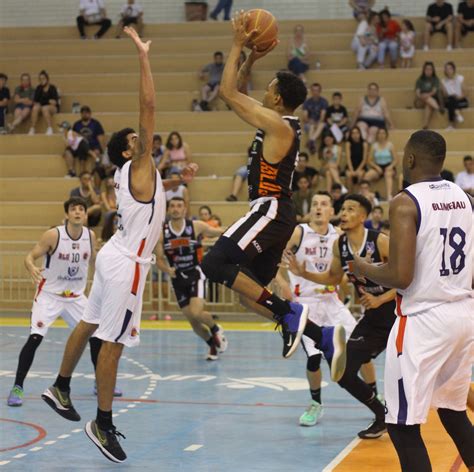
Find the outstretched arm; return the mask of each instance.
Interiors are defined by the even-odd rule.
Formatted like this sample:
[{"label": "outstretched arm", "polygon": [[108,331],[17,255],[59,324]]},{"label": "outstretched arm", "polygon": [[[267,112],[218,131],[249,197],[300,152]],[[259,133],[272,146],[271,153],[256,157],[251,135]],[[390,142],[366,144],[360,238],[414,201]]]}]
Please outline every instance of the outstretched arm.
[{"label": "outstretched arm", "polygon": [[56,247],[58,243],[59,233],[56,228],[52,228],[44,233],[38,242],[27,255],[24,262],[26,268],[29,273],[34,284],[40,284],[43,278],[42,275],[43,269],[38,268],[33,262],[39,258],[53,251]]}]

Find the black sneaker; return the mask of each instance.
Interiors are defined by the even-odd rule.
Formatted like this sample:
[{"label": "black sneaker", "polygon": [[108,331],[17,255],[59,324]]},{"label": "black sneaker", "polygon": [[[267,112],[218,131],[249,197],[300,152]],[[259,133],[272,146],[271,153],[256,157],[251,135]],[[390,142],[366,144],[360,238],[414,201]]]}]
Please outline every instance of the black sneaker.
[{"label": "black sneaker", "polygon": [[376,439],[380,437],[387,432],[387,428],[385,422],[382,420],[375,419],[368,427],[368,428],[359,432],[358,435],[361,439]]},{"label": "black sneaker", "polygon": [[127,457],[120,445],[117,437],[121,437],[125,439],[125,436],[121,433],[113,426],[110,430],[106,431],[99,428],[95,420],[87,421],[85,428],[85,433],[89,438],[98,448],[103,455],[112,462],[119,463],[123,462]]},{"label": "black sneaker", "polygon": [[226,201],[231,202],[236,202],[238,200],[237,197],[231,194],[227,198],[226,196]]},{"label": "black sneaker", "polygon": [[65,392],[61,391],[55,386],[51,386],[42,393],[41,398],[55,411],[64,418],[68,420],[77,422],[81,420],[80,416],[74,408],[71,401],[69,392]]}]

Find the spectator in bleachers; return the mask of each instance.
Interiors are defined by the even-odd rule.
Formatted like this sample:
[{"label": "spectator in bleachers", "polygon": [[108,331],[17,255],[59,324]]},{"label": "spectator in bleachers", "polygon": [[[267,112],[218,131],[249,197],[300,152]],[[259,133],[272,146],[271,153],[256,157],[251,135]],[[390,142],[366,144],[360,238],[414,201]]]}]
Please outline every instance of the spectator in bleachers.
[{"label": "spectator in bleachers", "polygon": [[232,18],[230,17],[232,6],[233,0],[218,0],[216,6],[209,16],[214,20],[217,20],[218,15],[223,11],[224,11],[224,18],[223,16],[224,21],[228,21]]},{"label": "spectator in bleachers", "polygon": [[123,5],[120,15],[121,19],[119,21],[117,26],[116,37],[117,39],[120,38],[124,27],[128,26],[133,24],[139,36],[142,36],[143,28],[143,7],[139,4],[132,0],[127,0],[127,3]]},{"label": "spectator in bleachers", "polygon": [[13,99],[15,105],[14,114],[14,118],[9,127],[10,132],[14,130],[17,126],[30,117],[34,99],[35,89],[32,87],[30,74],[26,73],[22,73],[20,79],[20,84],[15,89]]},{"label": "spectator in bleachers", "polygon": [[118,210],[114,179],[111,175],[105,179],[103,183],[104,189],[100,195],[104,211],[109,212]]},{"label": "spectator in bleachers", "polygon": [[348,113],[346,107],[342,103],[342,94],[339,92],[334,92],[332,96],[332,102],[326,111],[326,124],[328,129],[334,136],[337,142],[339,143],[347,138],[348,128]]},{"label": "spectator in bleachers", "polygon": [[10,98],[10,91],[6,84],[7,84],[8,78],[6,74],[0,72],[0,134],[6,134],[7,130],[6,129],[6,115]]},{"label": "spectator in bleachers", "polygon": [[34,103],[31,115],[31,127],[28,134],[33,136],[35,133],[35,129],[40,113],[44,116],[47,125],[46,135],[53,135],[53,125],[52,123],[53,117],[59,110],[59,94],[57,89],[54,85],[50,83],[50,79],[48,73],[43,69],[39,74],[39,85],[36,87],[34,97]]},{"label": "spectator in bleachers", "polygon": [[457,174],[455,181],[455,183],[472,196],[474,196],[474,161],[471,155],[466,155],[463,160],[465,170]]},{"label": "spectator in bleachers", "polygon": [[416,108],[424,108],[423,130],[429,128],[431,119],[435,111],[440,111],[442,103],[441,96],[441,84],[436,74],[434,63],[430,61],[424,63],[422,70],[422,73],[416,82],[415,89],[416,96],[414,104]]},{"label": "spectator in bleachers", "polygon": [[349,0],[349,4],[353,10],[353,14],[354,18],[357,18],[359,14],[361,14],[368,15],[369,13],[373,8],[375,4],[375,0]]},{"label": "spectator in bleachers", "polygon": [[158,170],[161,172],[165,172],[165,175],[169,175],[175,171],[179,172],[191,161],[191,151],[189,145],[185,142],[183,140],[179,132],[173,130],[169,135],[167,140],[163,157],[159,165]]},{"label": "spectator in bleachers", "polygon": [[325,123],[326,111],[328,107],[328,103],[326,99],[321,96],[322,88],[319,83],[313,83],[310,88],[311,96],[307,99],[305,101],[303,105],[303,118],[304,128],[308,136],[308,141],[307,146],[311,154],[316,153],[316,142],[325,128]]},{"label": "spectator in bleachers", "polygon": [[383,209],[381,206],[377,205],[378,206],[374,206],[370,215],[370,218],[365,221],[364,225],[367,229],[381,232],[384,213]]},{"label": "spectator in bleachers", "polygon": [[159,166],[163,158],[166,149],[162,142],[162,137],[158,134],[154,134],[153,139],[152,156],[156,167],[159,168]]},{"label": "spectator in bleachers", "polygon": [[248,175],[248,171],[247,164],[238,168],[234,174],[232,184],[232,190],[230,196],[226,197],[226,201],[233,202],[238,201],[238,195],[244,183],[247,179]]},{"label": "spectator in bleachers", "polygon": [[363,138],[360,129],[355,126],[350,131],[348,140],[345,144],[346,170],[346,184],[350,192],[353,190],[354,184],[358,184],[362,180],[365,175],[368,157],[368,144]]},{"label": "spectator in bleachers", "polygon": [[379,205],[379,201],[375,193],[371,191],[371,186],[370,182],[366,180],[362,180],[359,185],[359,191],[358,193],[362,195],[370,201],[373,207]]},{"label": "spectator in bleachers", "polygon": [[455,26],[455,43],[457,47],[461,47],[461,41],[462,37],[467,35],[470,32],[474,32],[474,0],[469,0],[465,1],[461,1],[458,6],[456,19]]},{"label": "spectator in bleachers", "polygon": [[107,18],[104,0],[80,0],[79,7],[79,16],[77,16],[76,21],[79,32],[82,39],[86,39],[85,28],[86,25],[100,25],[100,29],[94,35],[94,39],[98,39],[103,36],[112,25],[111,20]]},{"label": "spectator in bleachers", "polygon": [[363,13],[358,16],[360,20],[355,34],[353,38],[351,46],[356,55],[358,69],[365,69],[370,67],[377,58],[378,50],[377,26],[380,20],[378,14],[374,12],[370,12],[367,18]]},{"label": "spectator in bleachers", "polygon": [[81,119],[75,122],[73,126],[73,130],[84,137],[88,141],[90,149],[95,155],[99,160],[106,148],[106,138],[104,129],[101,123],[92,117],[91,107],[85,105],[80,108]]},{"label": "spectator in bleachers", "polygon": [[309,178],[304,175],[300,175],[297,181],[297,185],[298,189],[293,193],[292,198],[295,208],[296,212],[296,216],[297,222],[303,222],[308,221],[308,214],[311,207],[311,203],[314,193],[311,187],[311,183]]},{"label": "spectator in bleachers", "polygon": [[342,185],[340,175],[341,153],[341,147],[336,142],[334,136],[330,133],[328,133],[323,136],[322,145],[320,153],[320,159],[322,163],[321,173],[325,173],[327,191],[330,192],[333,183],[338,183]]},{"label": "spectator in bleachers", "polygon": [[449,126],[454,127],[456,123],[463,123],[464,119],[460,109],[467,108],[469,104],[466,96],[467,92],[464,80],[464,76],[456,73],[456,65],[451,61],[445,64],[444,71],[444,77],[442,80],[442,87],[445,105],[448,112]]},{"label": "spectator in bleachers", "polygon": [[313,189],[317,187],[319,172],[313,167],[308,165],[309,158],[307,153],[303,152],[299,152],[297,164],[294,171],[292,185],[292,190],[298,190],[297,182],[300,176],[305,176],[309,178],[310,184]]},{"label": "spectator in bleachers", "polygon": [[294,27],[294,36],[289,40],[288,47],[288,68],[291,72],[299,77],[306,83],[306,79],[304,74],[309,70],[309,61],[310,53],[309,48],[305,41],[304,34],[304,29],[303,25],[299,24]]},{"label": "spectator in bleachers", "polygon": [[71,190],[70,195],[72,197],[82,197],[87,203],[87,213],[88,221],[87,226],[94,227],[99,224],[101,217],[101,202],[99,192],[92,186],[92,177],[90,172],[84,171],[79,176],[80,182],[80,186]]},{"label": "spectator in bleachers", "polygon": [[443,169],[440,174],[443,179],[454,183],[455,181],[454,174],[448,169]]},{"label": "spectator in bleachers", "polygon": [[361,98],[358,106],[355,111],[354,123],[360,130],[364,139],[370,144],[374,142],[377,131],[381,128],[393,128],[393,125],[387,104],[384,98],[380,96],[378,83],[372,82],[368,84],[367,95]]},{"label": "spectator in bleachers", "polygon": [[330,192],[333,200],[334,212],[335,216],[337,216],[341,210],[344,199],[343,187],[342,184],[334,183],[331,188],[331,192]]},{"label": "spectator in bleachers", "polygon": [[396,68],[398,59],[399,37],[401,30],[399,23],[391,18],[390,10],[386,9],[379,12],[380,20],[379,24],[377,26],[377,31],[379,39],[378,52],[378,61],[379,67],[383,68],[384,66],[386,52],[389,51],[390,57],[390,64],[391,68]]},{"label": "spectator in bleachers", "polygon": [[407,68],[411,67],[412,62],[415,52],[415,37],[416,35],[413,23],[409,19],[404,19],[401,25],[400,42],[400,46],[401,68]]},{"label": "spectator in bleachers", "polygon": [[[191,216],[190,211],[190,203],[189,192],[186,186],[181,183],[180,185],[172,189],[166,191],[166,201],[169,202],[172,198],[177,197],[182,198],[184,201],[186,209],[186,216],[189,217]],[[175,170],[169,175],[169,179],[172,180],[181,181],[180,171]]]},{"label": "spectator in bleachers", "polygon": [[[200,207],[198,212],[199,216],[199,220],[200,220],[206,223],[215,228],[217,228],[221,226],[221,221],[219,216],[213,214],[210,207],[208,205],[204,205]],[[208,238],[203,238],[206,239]]]},{"label": "spectator in bleachers", "polygon": [[375,182],[384,177],[387,199],[389,202],[393,197],[393,176],[394,178],[397,162],[397,156],[394,145],[388,138],[388,132],[382,128],[377,131],[376,141],[372,146],[369,156],[368,165],[369,169],[365,175],[364,179],[370,182]]},{"label": "spectator in bleachers", "polygon": [[217,97],[224,68],[224,56],[222,52],[218,51],[214,53],[214,62],[207,65],[202,68],[199,75],[201,80],[206,80],[206,84],[202,87],[200,107],[202,111],[210,111],[210,103]]},{"label": "spectator in bleachers", "polygon": [[381,227],[380,232],[387,236],[388,237],[390,237],[390,224],[389,220],[383,220],[381,224]]},{"label": "spectator in bleachers", "polygon": [[426,18],[424,37],[424,50],[428,51],[430,46],[431,36],[436,33],[442,33],[447,35],[448,42],[447,47],[448,51],[452,50],[453,40],[453,8],[451,4],[442,0],[437,0],[428,6]]}]

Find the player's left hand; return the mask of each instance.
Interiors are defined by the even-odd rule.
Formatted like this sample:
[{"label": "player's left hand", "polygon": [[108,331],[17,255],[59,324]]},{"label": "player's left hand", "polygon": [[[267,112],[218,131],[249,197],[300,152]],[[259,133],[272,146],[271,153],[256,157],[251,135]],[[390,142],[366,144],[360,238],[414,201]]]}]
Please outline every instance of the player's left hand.
[{"label": "player's left hand", "polygon": [[259,51],[256,46],[253,46],[252,50],[249,57],[252,62],[254,62],[259,59],[263,57],[269,53],[278,45],[280,41],[277,38],[267,49]]},{"label": "player's left hand", "polygon": [[181,178],[183,182],[183,183],[187,184],[191,182],[194,178],[199,168],[198,164],[194,163],[189,163],[181,172]]},{"label": "player's left hand", "polygon": [[295,275],[302,277],[306,270],[306,265],[304,261],[300,264],[298,262],[295,255],[291,250],[286,249],[283,254],[282,262],[280,266],[287,269]]},{"label": "player's left hand", "polygon": [[234,32],[234,44],[243,47],[248,43],[258,34],[258,30],[255,29],[250,32],[247,32],[248,14],[241,10],[236,12],[232,20],[232,24]]},{"label": "player's left hand", "polygon": [[360,301],[362,305],[365,309],[375,309],[379,307],[382,303],[380,299],[380,297],[375,296],[366,292],[363,292],[363,294],[360,298]]},{"label": "player's left hand", "polygon": [[123,30],[125,34],[131,38],[134,42],[139,52],[144,54],[148,54],[150,48],[151,42],[152,41],[149,41],[143,42],[138,34],[134,28],[126,26]]},{"label": "player's left hand", "polygon": [[350,271],[354,274],[354,276],[360,280],[365,281],[364,277],[365,273],[364,269],[365,265],[372,262],[371,254],[367,254],[365,258],[360,257],[358,253],[353,255],[354,260],[349,263],[349,267]]}]

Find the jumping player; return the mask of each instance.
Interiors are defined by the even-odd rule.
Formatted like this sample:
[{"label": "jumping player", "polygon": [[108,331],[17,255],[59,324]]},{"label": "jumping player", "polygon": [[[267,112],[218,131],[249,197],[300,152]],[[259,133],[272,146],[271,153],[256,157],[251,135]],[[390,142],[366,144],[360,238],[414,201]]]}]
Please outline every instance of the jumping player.
[{"label": "jumping player", "polygon": [[466,403],[472,375],[472,354],[474,346],[474,301],[472,287],[472,257],[473,231],[472,200],[460,187],[440,177],[446,155],[446,142],[440,134],[426,129],[413,133],[405,147],[403,161],[403,176],[411,184],[393,199],[390,206],[390,252],[387,264],[376,266],[356,256],[354,264],[355,274],[397,289],[397,318],[389,337],[385,367],[386,420],[389,434],[398,454],[402,471],[428,472],[432,470],[428,454],[420,433],[420,424],[425,423],[431,406],[437,408],[441,422],[453,440],[468,470],[474,470],[474,430],[466,412]]},{"label": "jumping player", "polygon": [[218,353],[226,351],[228,343],[222,328],[216,324],[210,313],[204,310],[205,306],[205,288],[206,280],[199,265],[202,259],[202,252],[201,237],[216,237],[222,235],[222,230],[212,227],[204,222],[185,219],[186,207],[184,199],[180,197],[173,197],[168,203],[168,212],[169,220],[164,223],[163,233],[157,247],[157,265],[160,270],[170,275],[178,304],[196,334],[208,344],[209,350],[206,359],[212,361],[218,359]]},{"label": "jumping player", "polygon": [[384,419],[385,411],[373,388],[357,376],[361,366],[377,356],[385,350],[389,334],[395,319],[395,291],[387,288],[368,279],[357,279],[351,270],[354,254],[358,252],[363,255],[369,255],[376,264],[386,261],[388,257],[388,239],[385,235],[365,228],[364,223],[371,211],[371,204],[364,196],[351,194],[345,197],[341,212],[341,228],[344,232],[334,244],[332,261],[328,271],[317,273],[307,271],[304,263],[299,263],[292,251],[286,251],[285,255],[290,269],[294,274],[319,284],[338,285],[346,273],[358,292],[364,311],[347,342],[347,366],[344,374],[338,383],[354,397],[369,408],[375,415],[375,419],[368,428],[358,433],[359,437],[366,439],[378,438],[387,431]]},{"label": "jumping player", "polygon": [[[97,329],[94,335],[103,341],[99,356],[96,374],[98,393],[98,407],[96,419],[88,422],[85,427],[86,434],[105,456],[113,462],[124,462],[126,455],[116,438],[121,435],[112,423],[112,402],[118,364],[124,346],[132,347],[139,344],[142,298],[147,276],[152,260],[153,251],[159,238],[166,211],[165,189],[151,155],[155,122],[155,91],[148,53],[151,42],[142,42],[135,30],[127,27],[123,30],[134,42],[137,47],[140,65],[140,96],[139,135],[132,128],[126,128],[112,135],[108,145],[108,153],[112,163],[120,169],[114,178],[118,187],[118,213],[119,221],[117,231],[98,253],[93,284],[83,318],[71,335],[67,343],[60,372],[55,383],[43,393],[42,397],[59,415],[76,422],[81,419],[70,401],[70,382],[73,371],[83,351],[88,338]],[[182,179],[189,182],[198,168],[194,163],[182,170]],[[169,186],[176,185],[180,181],[173,181]]]},{"label": "jumping player", "polygon": [[281,325],[284,343],[283,356],[288,357],[294,353],[304,332],[318,344],[330,360],[332,377],[337,379],[342,375],[345,365],[345,337],[343,326],[322,329],[311,322],[307,323],[308,307],[282,299],[265,288],[276,275],[283,251],[294,230],[296,218],[291,196],[292,178],[298,156],[301,133],[299,119],[294,116],[294,110],[305,101],[307,91],[305,85],[299,78],[289,72],[279,72],[269,84],[261,103],[238,91],[246,79],[254,62],[267,54],[277,45],[277,40],[265,51],[259,53],[255,47],[238,71],[239,60],[243,47],[258,33],[246,31],[248,17],[241,11],[233,18],[234,39],[224,70],[220,88],[220,96],[235,113],[246,122],[259,129],[251,146],[248,168],[250,211],[227,229],[204,258],[201,266],[204,273],[211,281],[224,284],[240,294],[241,303],[253,311]]}]

